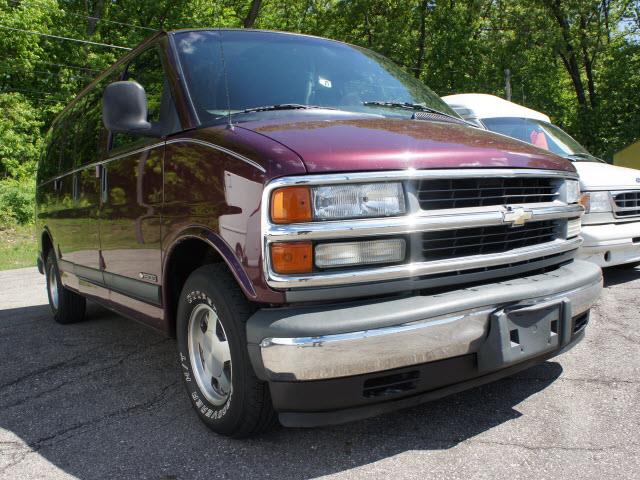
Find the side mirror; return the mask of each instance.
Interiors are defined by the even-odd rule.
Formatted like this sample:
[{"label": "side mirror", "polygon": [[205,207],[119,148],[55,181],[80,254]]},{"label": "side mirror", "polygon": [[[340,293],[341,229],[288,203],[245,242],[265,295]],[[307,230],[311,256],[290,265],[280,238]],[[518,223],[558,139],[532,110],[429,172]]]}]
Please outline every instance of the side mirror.
[{"label": "side mirror", "polygon": [[108,85],[105,90],[103,96],[103,107],[102,116],[105,127],[112,132],[137,134],[148,136],[156,136],[151,124],[147,120],[147,102],[144,88],[138,83],[131,81],[118,81]]}]

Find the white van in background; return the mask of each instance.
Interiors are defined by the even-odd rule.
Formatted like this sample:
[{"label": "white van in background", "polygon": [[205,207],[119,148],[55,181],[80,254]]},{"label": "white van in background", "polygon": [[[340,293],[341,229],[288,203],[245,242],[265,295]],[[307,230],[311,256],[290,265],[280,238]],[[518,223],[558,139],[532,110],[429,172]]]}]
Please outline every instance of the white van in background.
[{"label": "white van in background", "polygon": [[603,267],[625,264],[640,265],[640,170],[610,165],[592,155],[567,133],[551,123],[547,115],[492,95],[480,94],[460,94],[442,97],[444,101],[466,120],[481,128],[512,137],[556,153],[573,161],[580,178],[583,201],[586,211],[582,221],[582,236],[584,240],[580,256]]}]

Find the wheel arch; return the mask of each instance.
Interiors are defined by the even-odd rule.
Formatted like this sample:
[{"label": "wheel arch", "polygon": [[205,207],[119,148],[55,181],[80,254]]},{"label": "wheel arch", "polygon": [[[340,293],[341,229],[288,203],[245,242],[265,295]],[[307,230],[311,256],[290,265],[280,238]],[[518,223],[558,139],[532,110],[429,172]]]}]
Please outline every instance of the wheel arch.
[{"label": "wheel arch", "polygon": [[54,248],[53,240],[50,231],[45,226],[40,233],[39,238],[39,245],[38,260],[37,264],[39,272],[44,275],[44,263],[49,252],[51,250]]},{"label": "wheel arch", "polygon": [[257,297],[253,286],[241,263],[226,242],[216,234],[206,229],[190,228],[180,233],[167,249],[163,259],[162,274],[162,296],[166,326],[169,334],[175,337],[177,306],[180,293],[189,275],[198,268],[204,265],[216,263],[224,264],[229,271],[248,300],[253,300]]}]

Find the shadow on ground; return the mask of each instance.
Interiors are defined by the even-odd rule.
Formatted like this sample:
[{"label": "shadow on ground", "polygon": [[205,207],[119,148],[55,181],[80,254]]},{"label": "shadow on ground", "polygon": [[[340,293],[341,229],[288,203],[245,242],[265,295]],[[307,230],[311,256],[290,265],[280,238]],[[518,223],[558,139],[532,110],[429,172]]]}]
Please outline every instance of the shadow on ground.
[{"label": "shadow on ground", "polygon": [[640,279],[640,267],[635,268],[622,265],[624,266],[611,267],[603,269],[604,287],[611,287]]},{"label": "shadow on ground", "polygon": [[4,359],[0,366],[0,427],[17,436],[15,445],[1,448],[0,478],[22,462],[32,461],[35,454],[69,474],[82,479],[107,478],[244,478],[251,476],[282,478],[307,478],[347,470],[410,450],[448,449],[469,438],[519,416],[516,406],[525,399],[545,388],[562,373],[559,363],[547,362],[510,378],[418,407],[342,426],[302,430],[282,428],[258,438],[247,440],[232,440],[212,434],[197,418],[182,387],[176,366],[174,341],[92,305],[89,320],[80,324],[59,327],[50,319],[47,305],[0,311],[0,349]]}]

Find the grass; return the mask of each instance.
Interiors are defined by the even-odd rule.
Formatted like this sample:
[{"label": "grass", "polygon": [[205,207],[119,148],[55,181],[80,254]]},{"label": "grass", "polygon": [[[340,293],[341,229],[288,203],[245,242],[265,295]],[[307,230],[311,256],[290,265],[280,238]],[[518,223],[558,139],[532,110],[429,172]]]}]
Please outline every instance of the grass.
[{"label": "grass", "polygon": [[35,266],[37,254],[37,242],[35,237],[34,228],[31,224],[26,226],[22,226],[0,227],[0,270],[6,270],[26,267]]}]

